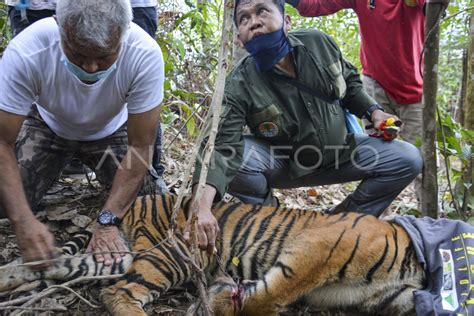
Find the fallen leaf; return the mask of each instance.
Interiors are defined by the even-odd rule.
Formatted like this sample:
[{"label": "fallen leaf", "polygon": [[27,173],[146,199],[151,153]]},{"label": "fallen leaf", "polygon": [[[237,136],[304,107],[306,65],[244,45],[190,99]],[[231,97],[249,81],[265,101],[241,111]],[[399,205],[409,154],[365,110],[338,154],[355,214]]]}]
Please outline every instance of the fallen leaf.
[{"label": "fallen leaf", "polygon": [[65,231],[69,234],[74,234],[79,232],[80,230],[81,232],[81,227],[75,226],[67,226],[65,229]]},{"label": "fallen leaf", "polygon": [[66,206],[51,206],[46,208],[46,215],[48,220],[54,221],[69,220],[76,216],[77,214],[77,209],[71,209],[70,207]]},{"label": "fallen leaf", "polygon": [[83,228],[89,225],[92,220],[91,218],[85,215],[79,215],[81,214],[74,216],[71,220],[72,223],[77,226]]},{"label": "fallen leaf", "polygon": [[56,222],[47,222],[46,225],[47,225],[49,230],[52,232],[59,232],[57,231],[62,230],[62,226],[60,225]]},{"label": "fallen leaf", "polygon": [[154,314],[158,314],[156,315],[162,314],[166,314],[174,312],[175,310],[174,308],[166,306],[160,306],[158,307],[153,309]]},{"label": "fallen leaf", "polygon": [[24,292],[29,292],[35,289],[40,285],[42,281],[41,280],[37,280],[32,282],[23,284],[11,291],[11,294],[19,293]]}]

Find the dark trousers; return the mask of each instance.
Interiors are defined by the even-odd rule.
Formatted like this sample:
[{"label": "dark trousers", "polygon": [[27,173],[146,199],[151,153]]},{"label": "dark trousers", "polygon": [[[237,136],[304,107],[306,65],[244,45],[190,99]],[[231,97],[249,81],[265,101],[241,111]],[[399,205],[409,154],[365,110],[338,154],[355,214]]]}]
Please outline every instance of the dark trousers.
[{"label": "dark trousers", "polygon": [[26,19],[22,20],[21,11],[17,10],[12,6],[8,6],[8,13],[10,24],[12,30],[13,36],[17,35],[26,28],[30,25],[39,20],[45,18],[53,16],[56,12],[53,10],[26,10]]},{"label": "dark trousers", "polygon": [[133,10],[133,22],[140,26],[144,30],[153,38],[155,38],[157,29],[157,13],[155,7],[134,7]]},{"label": "dark trousers", "polygon": [[292,178],[288,160],[283,158],[284,154],[273,148],[267,141],[253,137],[245,136],[244,160],[236,176],[230,185],[229,193],[235,196],[245,203],[252,204],[269,204],[273,203],[272,188],[284,189],[324,185],[362,180],[355,191],[348,196],[343,202],[343,206],[350,211],[365,213],[379,217],[395,198],[421,171],[423,162],[419,150],[414,146],[404,141],[394,140],[389,142],[363,134],[355,134],[356,147],[349,161],[324,170],[319,170],[312,174],[297,178]]},{"label": "dark trousers", "polygon": [[[53,16],[56,12],[53,10],[26,10],[26,19],[22,20],[21,11],[17,10],[12,6],[9,6],[8,11],[10,25],[12,30],[13,36],[17,35],[31,24],[41,19]],[[155,7],[138,7],[133,9],[133,22],[138,25],[154,38],[157,30],[157,15]],[[164,168],[161,164],[162,144],[162,135],[161,126],[158,126],[153,161],[153,166],[158,176],[162,176],[164,172]]]}]

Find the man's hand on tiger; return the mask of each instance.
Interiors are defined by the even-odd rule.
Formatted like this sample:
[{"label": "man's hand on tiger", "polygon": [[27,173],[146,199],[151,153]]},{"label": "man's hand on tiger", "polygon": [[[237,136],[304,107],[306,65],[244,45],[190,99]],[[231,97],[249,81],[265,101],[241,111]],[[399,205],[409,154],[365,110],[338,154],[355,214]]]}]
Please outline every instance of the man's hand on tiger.
[{"label": "man's hand on tiger", "polygon": [[198,243],[199,247],[202,251],[206,251],[207,255],[209,256],[213,255],[216,251],[215,243],[217,235],[219,231],[218,223],[215,217],[210,210],[203,210],[198,212],[198,220],[197,229]]},{"label": "man's hand on tiger", "polygon": [[[213,201],[216,194],[216,189],[212,185],[206,184],[203,190],[201,198],[198,204],[198,212],[197,233],[198,245],[201,250],[207,252],[208,256],[210,256],[217,252],[215,245],[216,238],[219,231],[218,223],[211,210]],[[189,224],[185,229],[183,237],[187,243],[191,240]],[[193,196],[196,192],[197,186],[193,186]]]},{"label": "man's hand on tiger", "polygon": [[101,226],[97,224],[94,229],[94,231],[88,246],[87,252],[93,252],[96,261],[100,263],[103,262],[105,266],[111,265],[114,261],[118,263],[123,259],[120,257],[124,256],[128,249],[123,239],[120,235],[118,227],[114,226]]},{"label": "man's hand on tiger", "polygon": [[393,118],[396,122],[401,122],[399,118],[397,116],[389,114],[379,110],[375,110],[372,114],[371,117],[373,124],[374,128],[377,132],[381,132],[385,134],[384,139],[390,141],[398,137],[399,134],[403,127],[403,124],[394,129],[380,130],[380,128],[384,123],[387,119]]},{"label": "man's hand on tiger", "polygon": [[[56,251],[54,237],[48,229],[47,226],[42,223],[32,214],[32,216],[24,219],[13,227],[15,232],[17,244],[21,252],[24,262],[47,260],[55,259]],[[45,269],[51,265],[51,263],[47,261],[30,266],[34,270],[40,270]]]}]

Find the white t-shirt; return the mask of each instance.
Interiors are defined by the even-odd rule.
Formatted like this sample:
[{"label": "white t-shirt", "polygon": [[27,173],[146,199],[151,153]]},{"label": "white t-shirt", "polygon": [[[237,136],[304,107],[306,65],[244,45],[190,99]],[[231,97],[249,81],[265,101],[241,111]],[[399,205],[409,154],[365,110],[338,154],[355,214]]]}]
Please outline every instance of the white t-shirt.
[{"label": "white t-shirt", "polygon": [[[51,10],[55,10],[57,2],[57,0],[30,0],[30,2],[29,9],[34,10],[42,10],[46,9]],[[133,7],[156,7],[157,5],[157,0],[130,0],[132,8]],[[15,6],[18,2],[20,0],[5,0],[5,3],[10,6]]]},{"label": "white t-shirt", "polygon": [[37,104],[39,113],[46,123],[57,135],[70,140],[88,141],[100,139],[112,134],[127,121],[128,113],[135,114],[146,112],[158,106],[163,98],[164,67],[162,53],[156,42],[142,29],[133,23],[124,38],[117,62],[117,67],[108,77],[90,85],[84,83],[71,73],[61,61],[63,56],[57,24],[53,18],[45,18],[35,23],[13,39],[8,46],[0,63],[0,109],[17,115],[28,115],[33,101]]}]

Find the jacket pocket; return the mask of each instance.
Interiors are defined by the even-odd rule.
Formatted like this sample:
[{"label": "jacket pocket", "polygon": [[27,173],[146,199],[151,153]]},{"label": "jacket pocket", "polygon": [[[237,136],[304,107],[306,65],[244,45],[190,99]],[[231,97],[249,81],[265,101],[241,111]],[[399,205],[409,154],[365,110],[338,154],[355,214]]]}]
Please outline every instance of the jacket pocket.
[{"label": "jacket pocket", "polygon": [[253,114],[249,115],[247,123],[254,134],[259,137],[266,138],[271,138],[283,135],[286,129],[284,126],[284,122],[282,117],[283,113],[275,104],[272,104]]},{"label": "jacket pocket", "polygon": [[344,98],[345,95],[347,90],[347,85],[342,73],[342,65],[340,61],[336,61],[336,62],[328,66],[327,69],[330,76],[333,94],[333,97],[340,99]]}]

